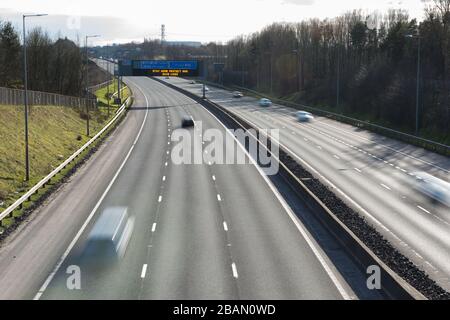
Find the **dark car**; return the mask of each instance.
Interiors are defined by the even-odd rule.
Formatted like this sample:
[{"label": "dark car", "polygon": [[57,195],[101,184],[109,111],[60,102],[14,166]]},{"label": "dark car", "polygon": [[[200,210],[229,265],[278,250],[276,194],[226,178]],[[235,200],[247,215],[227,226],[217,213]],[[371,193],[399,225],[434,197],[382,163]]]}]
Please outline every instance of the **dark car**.
[{"label": "dark car", "polygon": [[194,121],[192,117],[190,116],[184,116],[182,119],[182,126],[183,128],[194,127]]}]

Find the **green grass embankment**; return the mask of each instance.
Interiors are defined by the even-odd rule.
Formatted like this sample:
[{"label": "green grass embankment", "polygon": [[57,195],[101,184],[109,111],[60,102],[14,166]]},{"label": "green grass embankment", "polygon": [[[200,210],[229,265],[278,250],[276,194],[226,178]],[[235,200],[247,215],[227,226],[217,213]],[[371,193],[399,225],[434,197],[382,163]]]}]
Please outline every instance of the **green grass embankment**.
[{"label": "green grass embankment", "polygon": [[[10,106],[0,105],[0,112],[0,212],[14,201],[29,188],[47,175],[74,152],[90,139],[86,135],[86,117],[84,113],[74,108],[50,106],[31,106],[29,114],[29,142],[30,182],[24,182],[25,174],[24,111],[22,106]],[[91,136],[98,132],[107,123],[108,118],[104,110],[91,111],[90,120],[90,131]]]},{"label": "green grass embankment", "polygon": [[[108,105],[108,86],[105,86],[95,92],[95,95],[98,97],[99,107],[107,107]],[[121,107],[116,104],[114,104],[114,99],[113,94],[118,92],[117,91],[117,84],[110,84],[109,87],[109,102],[111,107]],[[122,84],[121,91],[121,99],[123,103],[130,95],[130,91],[128,87],[124,84]]]},{"label": "green grass embankment", "polygon": [[[106,102],[106,87],[101,89],[97,93],[99,100],[99,108],[90,111],[90,137],[86,137],[86,114],[84,109],[54,106],[32,106],[29,110],[29,143],[30,181],[25,182],[24,110],[23,106],[16,106],[0,105],[0,213],[19,198],[35,184],[47,175],[103,128],[114,116],[119,106],[112,103],[109,115],[107,108],[101,108],[102,100]],[[70,170],[74,163],[55,178],[55,183],[63,177],[66,171]],[[124,100],[130,95],[130,91],[127,87],[122,92]],[[33,198],[37,199],[40,195],[34,195],[29,203],[24,205],[25,208],[33,203]]]}]

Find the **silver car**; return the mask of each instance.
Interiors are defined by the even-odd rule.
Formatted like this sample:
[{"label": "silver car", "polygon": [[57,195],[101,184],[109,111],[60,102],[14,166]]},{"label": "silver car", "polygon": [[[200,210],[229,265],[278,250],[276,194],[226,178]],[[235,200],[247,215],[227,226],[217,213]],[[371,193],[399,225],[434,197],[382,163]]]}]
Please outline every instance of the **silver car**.
[{"label": "silver car", "polygon": [[432,199],[433,201],[438,202],[450,207],[450,183],[447,182],[424,172],[417,172],[413,174],[415,178],[414,184],[414,188],[418,191]]},{"label": "silver car", "polygon": [[259,106],[264,107],[268,107],[272,105],[272,101],[266,98],[263,98],[259,100]]},{"label": "silver car", "polygon": [[111,207],[105,209],[95,224],[88,237],[88,241],[84,251],[85,257],[89,257],[96,260],[115,259],[123,257],[134,228],[134,217],[129,216],[127,208],[123,207]]},{"label": "silver car", "polygon": [[304,111],[298,111],[296,114],[296,116],[299,122],[309,122],[313,120],[314,118],[312,114],[308,112]]}]

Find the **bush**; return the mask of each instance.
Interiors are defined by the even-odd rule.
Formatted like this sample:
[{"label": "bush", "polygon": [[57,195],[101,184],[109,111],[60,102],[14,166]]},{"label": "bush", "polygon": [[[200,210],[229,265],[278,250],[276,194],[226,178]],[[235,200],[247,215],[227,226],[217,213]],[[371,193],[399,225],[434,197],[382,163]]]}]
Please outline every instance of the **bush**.
[{"label": "bush", "polygon": [[2,201],[6,200],[6,199],[8,196],[8,192],[5,190],[0,190],[0,201]]}]

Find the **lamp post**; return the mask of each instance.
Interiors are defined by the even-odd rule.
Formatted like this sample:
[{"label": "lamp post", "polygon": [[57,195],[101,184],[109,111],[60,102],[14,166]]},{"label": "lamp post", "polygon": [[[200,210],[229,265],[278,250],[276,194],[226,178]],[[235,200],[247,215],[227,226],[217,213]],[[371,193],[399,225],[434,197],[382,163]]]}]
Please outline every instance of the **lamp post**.
[{"label": "lamp post", "polygon": [[410,38],[414,38],[418,39],[418,43],[417,62],[417,66],[416,85],[416,113],[415,134],[418,135],[419,133],[419,112],[420,84],[420,80],[421,60],[421,37],[419,33],[417,31],[417,35],[411,34],[405,35],[405,37]]},{"label": "lamp post", "polygon": [[27,94],[28,89],[27,68],[27,61],[26,38],[26,18],[31,17],[39,17],[48,15],[46,14],[24,14],[23,17],[23,52],[24,86],[24,103],[25,125],[25,181],[29,181],[30,176],[29,153],[28,127],[28,92]]},{"label": "lamp post", "polygon": [[93,38],[100,37],[100,35],[86,35],[85,38],[86,61],[86,85],[85,89],[86,91],[85,95],[86,111],[86,115],[87,121],[86,126],[86,134],[89,138],[90,133],[89,118],[89,108],[88,97],[89,93],[88,88],[89,85],[88,80],[88,65],[89,61],[88,56],[88,40],[89,38]]},{"label": "lamp post", "polygon": [[245,71],[244,62],[244,58],[242,58],[241,67],[242,67],[241,82],[241,86],[244,87],[245,87]]},{"label": "lamp post", "polygon": [[296,90],[300,91],[300,75],[299,58],[299,53],[300,53],[299,49],[292,50],[296,57]]},{"label": "lamp post", "polygon": [[[107,105],[108,119],[110,116],[110,92],[109,90],[110,84],[108,80],[107,85]],[[110,71],[109,64],[109,52],[108,43],[106,46],[106,55],[107,63],[106,65],[108,77],[109,77],[109,69]]]},{"label": "lamp post", "polygon": [[272,95],[273,91],[273,72],[272,57],[272,53],[270,52],[265,52],[264,54],[265,56],[269,56],[270,68],[270,92]]},{"label": "lamp post", "polygon": [[340,108],[339,107],[340,99],[340,72],[341,74],[340,67],[341,61],[340,52],[340,48],[338,43],[337,50],[337,66],[336,89],[336,109]]}]

